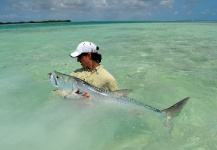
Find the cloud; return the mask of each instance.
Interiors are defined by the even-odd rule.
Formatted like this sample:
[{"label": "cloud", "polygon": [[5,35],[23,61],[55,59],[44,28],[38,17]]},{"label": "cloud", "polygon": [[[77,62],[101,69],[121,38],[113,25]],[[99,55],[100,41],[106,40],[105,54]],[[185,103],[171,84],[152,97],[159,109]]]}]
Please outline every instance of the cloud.
[{"label": "cloud", "polygon": [[20,1],[14,0],[10,2],[9,9],[14,10],[51,10],[56,7],[55,4],[56,4],[55,1],[50,0],[44,1],[39,1],[41,0],[35,1],[31,0],[27,1],[23,0]]},{"label": "cloud", "polygon": [[217,12],[217,10],[216,9],[212,10],[207,10],[207,9],[201,12],[202,15],[211,15],[216,16]]},{"label": "cloud", "polygon": [[10,14],[6,15],[2,14],[4,15],[0,15],[0,19],[8,18],[13,19],[18,17],[17,14]]},{"label": "cloud", "polygon": [[178,15],[180,13],[178,11],[174,11],[173,14],[174,15]]},{"label": "cloud", "polygon": [[80,10],[86,11],[90,10],[94,11],[101,10],[112,10],[116,11],[128,9],[142,9],[140,8],[147,9],[152,9],[167,8],[171,8],[175,2],[175,0],[48,0],[44,1],[40,0],[12,0],[10,3],[10,8],[13,9],[35,10],[57,10],[70,9],[71,11]]},{"label": "cloud", "polygon": [[162,0],[160,3],[161,6],[164,7],[168,8],[172,8],[174,3],[175,3],[175,0]]},{"label": "cloud", "polygon": [[172,8],[175,3],[175,0],[7,0],[2,0],[7,6],[7,12],[17,12],[17,21],[20,18],[24,18],[21,20],[30,20],[32,15],[36,20],[51,19],[57,19],[61,18],[81,21],[84,20],[133,20],[137,18],[141,18],[141,20],[152,17],[154,13],[163,10],[167,11],[167,10]]},{"label": "cloud", "polygon": [[209,0],[186,0],[186,3],[197,3],[211,1]]},{"label": "cloud", "polygon": [[31,20],[64,19],[68,19],[78,21],[83,21],[114,20],[112,21],[119,20],[167,20],[174,19],[174,17],[179,18],[186,19],[186,14],[191,17],[207,16],[208,15],[215,15],[217,11],[212,11],[216,8],[209,8],[215,6],[216,0],[157,0],[0,0],[0,8],[1,20],[9,20],[12,18],[16,18],[17,21],[22,20],[26,21]]}]

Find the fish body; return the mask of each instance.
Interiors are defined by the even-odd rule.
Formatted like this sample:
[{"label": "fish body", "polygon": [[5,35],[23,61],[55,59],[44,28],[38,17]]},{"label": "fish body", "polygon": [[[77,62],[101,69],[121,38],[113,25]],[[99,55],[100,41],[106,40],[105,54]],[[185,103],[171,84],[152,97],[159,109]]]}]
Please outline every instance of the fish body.
[{"label": "fish body", "polygon": [[73,96],[78,96],[83,94],[81,93],[87,92],[90,96],[91,97],[102,100],[108,100],[117,102],[122,103],[135,105],[154,112],[162,114],[165,114],[167,119],[166,123],[171,121],[167,121],[177,116],[188,101],[190,97],[187,97],[181,100],[172,106],[165,109],[161,110],[158,109],[148,105],[141,102],[125,96],[128,91],[129,93],[129,90],[120,90],[112,92],[110,91],[99,88],[96,87],[78,78],[55,71],[54,72],[49,74],[50,78],[51,84],[59,90],[64,91],[65,94],[66,92],[66,98],[70,98],[73,94]]}]

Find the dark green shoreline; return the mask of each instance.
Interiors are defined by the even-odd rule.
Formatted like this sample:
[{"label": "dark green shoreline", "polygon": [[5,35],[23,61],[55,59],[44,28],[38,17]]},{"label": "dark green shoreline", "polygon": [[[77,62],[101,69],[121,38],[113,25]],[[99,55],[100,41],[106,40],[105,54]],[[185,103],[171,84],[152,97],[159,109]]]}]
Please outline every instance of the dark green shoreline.
[{"label": "dark green shoreline", "polygon": [[0,26],[2,24],[20,24],[33,23],[52,23],[65,22],[72,22],[69,20],[48,20],[44,21],[32,21],[24,22],[26,21],[14,22],[0,22]]}]

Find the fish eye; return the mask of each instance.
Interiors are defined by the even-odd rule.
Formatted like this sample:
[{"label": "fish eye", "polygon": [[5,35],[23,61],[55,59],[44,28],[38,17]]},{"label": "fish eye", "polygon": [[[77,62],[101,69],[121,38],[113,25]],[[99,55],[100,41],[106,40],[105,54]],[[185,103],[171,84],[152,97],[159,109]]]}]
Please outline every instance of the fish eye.
[{"label": "fish eye", "polygon": [[59,76],[56,76],[56,78],[59,78]]}]

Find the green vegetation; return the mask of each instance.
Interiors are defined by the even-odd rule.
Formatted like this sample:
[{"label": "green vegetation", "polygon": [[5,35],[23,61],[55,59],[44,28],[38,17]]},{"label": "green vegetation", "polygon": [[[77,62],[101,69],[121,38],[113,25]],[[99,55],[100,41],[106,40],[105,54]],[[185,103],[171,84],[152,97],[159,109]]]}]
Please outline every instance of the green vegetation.
[{"label": "green vegetation", "polygon": [[49,23],[62,22],[72,22],[69,20],[47,20],[45,21],[32,21],[24,22],[26,21],[14,22],[0,22],[0,24],[18,24],[31,23]]}]

